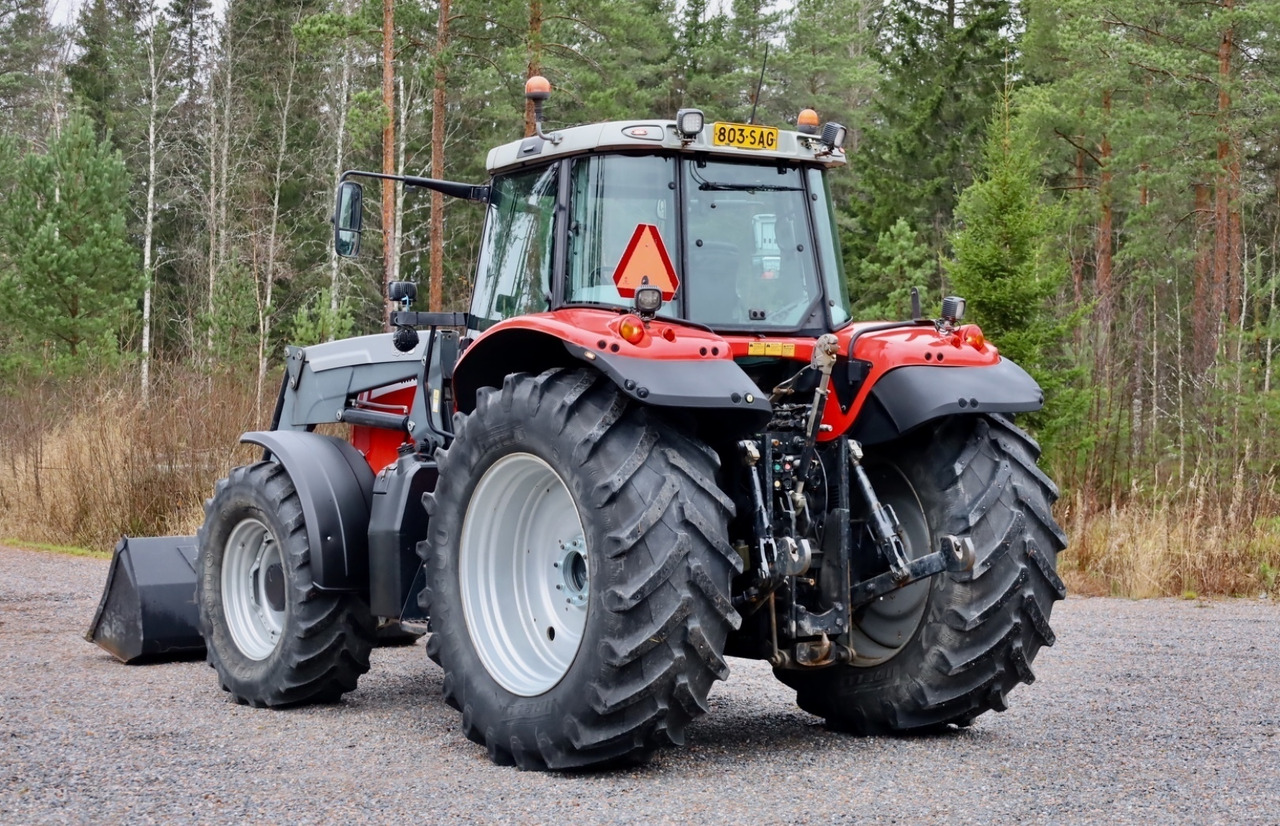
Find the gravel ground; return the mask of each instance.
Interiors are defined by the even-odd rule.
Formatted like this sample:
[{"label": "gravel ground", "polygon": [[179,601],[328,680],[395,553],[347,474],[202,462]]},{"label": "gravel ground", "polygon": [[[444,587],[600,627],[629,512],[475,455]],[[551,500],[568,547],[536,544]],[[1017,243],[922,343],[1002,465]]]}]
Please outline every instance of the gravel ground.
[{"label": "gravel ground", "polygon": [[1073,599],[1058,604],[1053,617],[1059,643],[1038,657],[1036,683],[1014,691],[1009,712],[985,715],[966,732],[919,738],[857,738],[833,733],[794,706],[791,693],[759,662],[732,660],[732,678],[712,692],[713,713],[690,727],[688,747],[662,751],[645,767],[595,774],[535,774],[495,766],[458,732],[458,715],[440,699],[441,671],[426,659],[422,645],[375,651],[372,671],[342,704],[285,711],[254,710],[230,703],[203,662],[126,667],[83,639],[108,571],[106,561],[0,549],[0,823],[222,822],[295,823],[700,823],[1280,823],[1280,607],[1271,602]]}]

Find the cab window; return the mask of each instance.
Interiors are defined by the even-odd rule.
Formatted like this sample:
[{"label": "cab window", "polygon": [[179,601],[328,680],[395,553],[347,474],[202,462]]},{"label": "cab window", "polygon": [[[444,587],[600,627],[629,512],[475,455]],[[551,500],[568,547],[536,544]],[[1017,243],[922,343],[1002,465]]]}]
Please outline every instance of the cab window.
[{"label": "cab window", "polygon": [[821,293],[809,224],[804,181],[797,167],[696,160],[684,163],[686,255],[690,276],[688,280],[688,318],[713,327],[736,327],[793,329],[823,324],[814,313]]},{"label": "cab window", "polygon": [[550,309],[558,174],[559,164],[554,164],[543,168],[520,171],[495,179],[492,185],[481,250],[477,266],[477,280],[472,310],[482,329],[510,317]]},{"label": "cab window", "polygon": [[[573,161],[571,177],[571,217],[568,230],[568,275],[565,303],[596,303],[629,307],[631,302],[619,296],[613,277],[630,240],[640,225],[654,225],[674,265],[678,266],[678,250],[675,226],[674,158],[652,156],[595,156]],[[665,303],[660,315],[673,315],[678,302]]]}]

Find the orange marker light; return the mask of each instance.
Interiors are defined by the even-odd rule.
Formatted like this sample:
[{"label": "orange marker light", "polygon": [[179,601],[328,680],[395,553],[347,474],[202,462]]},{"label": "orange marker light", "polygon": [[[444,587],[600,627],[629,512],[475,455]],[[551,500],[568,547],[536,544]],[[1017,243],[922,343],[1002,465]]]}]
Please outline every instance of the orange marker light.
[{"label": "orange marker light", "polygon": [[819,122],[818,116],[815,110],[807,108],[800,111],[797,120],[797,128],[801,133],[810,135],[817,134]]},{"label": "orange marker light", "polygon": [[640,319],[631,315],[627,315],[621,321],[619,327],[619,333],[623,339],[632,344],[637,344],[643,340],[645,336],[645,332],[644,327]]},{"label": "orange marker light", "polygon": [[963,333],[963,342],[969,345],[980,351],[985,350],[985,336],[981,329],[976,325],[971,324],[965,327]]},{"label": "orange marker light", "polygon": [[540,75],[534,75],[527,80],[525,88],[525,97],[532,100],[545,100],[549,97],[551,90],[551,86],[548,80],[544,77]]}]

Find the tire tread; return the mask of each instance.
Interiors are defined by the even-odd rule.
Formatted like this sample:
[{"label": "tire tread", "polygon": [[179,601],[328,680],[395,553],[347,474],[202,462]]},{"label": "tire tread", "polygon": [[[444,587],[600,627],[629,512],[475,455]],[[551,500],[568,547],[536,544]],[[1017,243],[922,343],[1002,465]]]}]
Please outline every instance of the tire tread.
[{"label": "tire tread", "polygon": [[[513,762],[521,768],[558,770],[642,758],[659,746],[682,742],[688,721],[707,711],[706,697],[712,684],[729,672],[722,653],[727,633],[741,622],[729,599],[729,579],[743,564],[725,536],[733,505],[715,483],[719,460],[712,451],[674,428],[649,409],[629,401],[613,383],[594,371],[557,368],[537,375],[508,375],[500,391],[478,392],[474,413],[455,419],[455,442],[437,455],[441,482],[425,503],[434,520],[431,534],[418,548],[430,571],[421,600],[431,619],[427,654],[445,669],[445,701],[462,709],[465,736],[484,745],[495,762]],[[502,691],[481,668],[473,670],[452,561],[465,507],[466,480],[481,474],[495,433],[515,433],[517,445],[541,439],[533,449],[554,466],[553,456],[569,463],[559,471],[583,479],[580,506],[584,521],[595,511],[607,513],[592,551],[612,572],[593,607],[604,633],[582,671],[585,681],[573,697],[557,695],[560,713],[533,721],[503,711]],[[577,660],[565,682],[577,672]]]}]

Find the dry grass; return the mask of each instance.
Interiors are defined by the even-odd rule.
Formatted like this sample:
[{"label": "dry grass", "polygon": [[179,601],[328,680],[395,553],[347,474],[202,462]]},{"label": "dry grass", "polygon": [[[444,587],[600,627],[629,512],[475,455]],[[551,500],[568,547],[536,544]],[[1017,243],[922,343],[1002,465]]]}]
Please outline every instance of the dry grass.
[{"label": "dry grass", "polygon": [[[194,533],[203,518],[203,501],[232,466],[252,460],[256,450],[237,443],[241,432],[266,425],[271,411],[255,411],[253,381],[178,370],[155,377],[151,404],[144,405],[137,394],[135,375],[109,375],[67,383],[38,376],[0,394],[0,536],[19,542],[77,546],[108,551],[121,534],[144,536]],[[1280,594],[1280,496],[1272,479],[1246,479],[1241,472],[1224,486],[1196,477],[1173,494],[1102,505],[1081,492],[1063,497],[1057,514],[1071,541],[1058,566],[1073,593],[1130,597]]]},{"label": "dry grass", "polygon": [[1166,495],[1155,501],[1136,501],[1093,508],[1082,493],[1059,505],[1059,517],[1070,538],[1070,545],[1060,558],[1059,569],[1072,592],[1080,594],[1144,598],[1152,597],[1255,596],[1264,593],[1280,597],[1280,501],[1273,480],[1258,480],[1253,484],[1238,476],[1229,489],[1216,496],[1204,479],[1194,479],[1179,496]]},{"label": "dry grass", "polygon": [[190,372],[173,372],[155,377],[150,404],[142,404],[134,376],[110,375],[69,383],[40,378],[24,382],[0,398],[0,535],[28,542],[65,544],[108,550],[122,533],[137,536],[193,533],[202,520],[202,504],[216,481],[233,465],[246,460],[252,452],[237,442],[241,432],[265,424],[265,417],[255,411],[251,384],[222,376],[203,376]]}]

